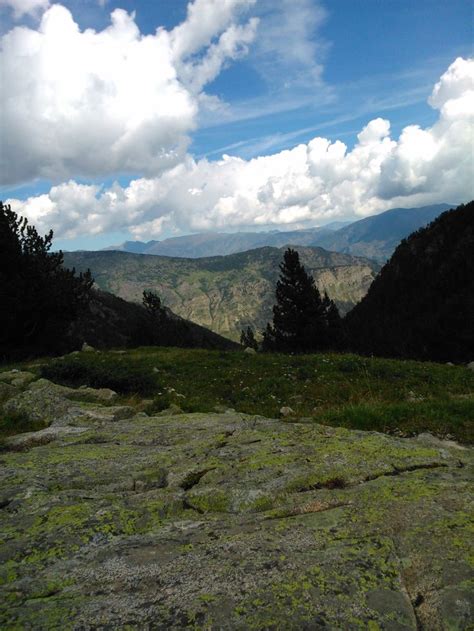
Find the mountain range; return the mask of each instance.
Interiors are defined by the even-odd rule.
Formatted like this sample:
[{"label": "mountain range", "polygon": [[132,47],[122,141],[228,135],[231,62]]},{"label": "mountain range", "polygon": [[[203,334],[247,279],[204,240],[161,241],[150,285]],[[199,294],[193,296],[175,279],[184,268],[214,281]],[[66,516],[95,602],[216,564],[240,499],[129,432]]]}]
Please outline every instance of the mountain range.
[{"label": "mountain range", "polygon": [[[160,296],[163,303],[179,316],[196,323],[233,340],[239,339],[241,330],[248,326],[259,332],[272,317],[276,282],[279,275],[279,267],[285,248],[263,247],[232,255],[201,258],[178,258],[113,251],[64,253],[64,266],[81,271],[90,268],[98,288],[112,293],[126,300],[141,302],[143,290],[152,290]],[[321,291],[326,290],[344,314],[364,297],[379,269],[379,265],[370,260],[345,254],[330,252],[318,247],[295,246],[305,267],[312,275]]]},{"label": "mountain range", "polygon": [[147,242],[135,241],[127,241],[120,245],[108,247],[104,250],[112,250],[143,254],[149,254],[187,258],[198,258],[231,254],[267,246],[274,247],[281,247],[289,243],[297,245],[312,245],[320,237],[347,225],[351,222],[333,222],[323,227],[318,227],[301,230],[286,231],[250,232],[221,233],[217,232],[209,232],[169,238],[161,241],[153,240]]},{"label": "mountain range", "polygon": [[126,252],[188,258],[197,258],[231,254],[268,246],[277,248],[287,245],[318,246],[328,250],[370,258],[382,263],[389,258],[401,240],[432,221],[441,213],[451,207],[449,204],[436,204],[419,208],[397,208],[353,222],[334,222],[321,227],[288,231],[218,233],[203,233],[170,238],[160,241],[153,240],[148,242],[130,241],[106,249]]},{"label": "mountain range", "polygon": [[443,212],[453,206],[444,203],[417,208],[406,209],[400,208],[392,209],[378,215],[365,218],[331,233],[320,235],[314,243],[326,249],[350,254],[358,256],[364,256],[382,263],[389,259],[401,240],[433,221]]}]

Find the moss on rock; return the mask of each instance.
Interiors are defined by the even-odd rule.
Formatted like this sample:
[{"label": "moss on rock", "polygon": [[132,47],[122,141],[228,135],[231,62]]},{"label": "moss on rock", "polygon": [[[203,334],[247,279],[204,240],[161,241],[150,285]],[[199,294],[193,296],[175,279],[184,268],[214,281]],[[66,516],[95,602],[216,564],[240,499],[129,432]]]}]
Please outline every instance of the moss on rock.
[{"label": "moss on rock", "polygon": [[140,628],[299,629],[303,628],[404,629],[465,628],[470,602],[473,556],[470,511],[473,457],[471,448],[460,450],[452,444],[325,427],[314,424],[288,423],[234,413],[122,418],[111,421],[88,420],[80,433],[64,433],[47,444],[32,446],[28,452],[3,452],[0,473],[1,524],[0,625],[4,628],[30,628],[40,619],[44,629],[57,629],[63,619],[71,622],[71,628]]}]

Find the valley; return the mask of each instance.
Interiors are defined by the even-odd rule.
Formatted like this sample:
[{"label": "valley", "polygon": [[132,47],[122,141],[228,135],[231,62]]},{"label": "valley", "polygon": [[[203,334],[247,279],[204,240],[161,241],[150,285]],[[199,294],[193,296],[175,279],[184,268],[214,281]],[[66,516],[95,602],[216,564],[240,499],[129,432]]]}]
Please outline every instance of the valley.
[{"label": "valley", "polygon": [[[196,259],[186,259],[118,252],[71,252],[64,255],[65,266],[81,271],[90,268],[97,286],[127,300],[141,302],[143,290],[151,290],[157,292],[165,305],[178,315],[231,339],[238,340],[242,329],[251,325],[257,332],[263,329],[272,316],[275,286],[284,249],[265,247],[222,257],[211,257]],[[343,314],[363,298],[379,269],[379,265],[367,259],[328,251],[314,247],[297,247],[301,260],[308,272],[312,274],[320,291],[325,291],[336,303]]]}]

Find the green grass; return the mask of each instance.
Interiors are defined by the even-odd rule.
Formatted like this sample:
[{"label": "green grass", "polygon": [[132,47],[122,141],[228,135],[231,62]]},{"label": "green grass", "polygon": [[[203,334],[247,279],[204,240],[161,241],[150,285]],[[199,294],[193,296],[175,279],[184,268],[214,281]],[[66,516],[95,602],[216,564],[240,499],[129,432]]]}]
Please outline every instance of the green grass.
[{"label": "green grass", "polygon": [[337,426],[343,426],[351,429],[374,430],[392,433],[399,432],[403,435],[415,435],[426,431],[443,436],[452,436],[465,443],[473,441],[474,411],[474,398],[465,400],[443,400],[435,399],[412,403],[408,402],[348,405],[336,410],[330,410],[320,415],[317,419],[319,423]]},{"label": "green grass", "polygon": [[[463,442],[474,442],[474,373],[464,368],[426,362],[402,361],[337,354],[303,355],[257,354],[169,348],[137,348],[122,354],[108,352],[71,356],[63,360],[43,360],[42,374],[58,382],[73,385],[107,386],[128,394],[135,392],[154,397],[153,404],[147,409],[159,411],[174,403],[187,412],[212,412],[216,406],[235,409],[240,412],[278,418],[281,406],[289,406],[295,411],[295,418],[312,418],[318,423],[370,430],[395,432],[408,436],[425,430],[443,436],[451,436]],[[113,375],[118,375],[123,386],[113,388]],[[96,378],[98,374],[104,376],[105,381]],[[139,375],[145,385],[141,389]]]}]

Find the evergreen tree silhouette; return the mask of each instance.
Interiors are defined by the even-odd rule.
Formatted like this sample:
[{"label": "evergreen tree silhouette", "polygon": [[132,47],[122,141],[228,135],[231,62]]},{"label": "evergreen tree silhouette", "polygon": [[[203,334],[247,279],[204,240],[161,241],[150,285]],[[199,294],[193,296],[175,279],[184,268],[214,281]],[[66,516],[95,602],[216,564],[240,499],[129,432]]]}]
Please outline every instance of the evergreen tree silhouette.
[{"label": "evergreen tree silhouette", "polygon": [[257,351],[258,347],[258,344],[255,338],[254,333],[249,325],[246,330],[242,330],[240,338],[240,343],[243,347],[248,348],[252,348]]},{"label": "evergreen tree silhouette", "polygon": [[332,344],[336,344],[336,338],[340,333],[340,319],[336,305],[325,295],[324,301],[312,278],[300,262],[298,252],[290,248],[284,254],[283,261],[280,265],[280,278],[277,283],[276,290],[276,303],[273,309],[273,323],[269,324],[263,334],[263,350],[270,350],[302,352],[320,350],[328,347]]},{"label": "evergreen tree silhouette", "polygon": [[324,317],[326,325],[326,347],[334,350],[342,348],[344,344],[344,337],[342,319],[335,303],[331,300],[326,292],[324,292],[323,305],[324,313]]},{"label": "evergreen tree silhouette", "polygon": [[29,225],[26,218],[19,218],[9,205],[0,204],[0,357],[19,357],[27,355],[48,354],[58,351],[63,347],[65,335],[70,324],[83,306],[87,303],[93,280],[89,271],[83,274],[76,275],[75,270],[63,269],[63,255],[61,251],[51,253],[53,231],[41,237],[33,226]]},{"label": "evergreen tree silhouette", "polygon": [[166,338],[165,330],[166,326],[166,314],[160,298],[157,294],[151,291],[144,290],[143,293],[142,303],[148,315],[149,322],[148,331],[148,335],[149,343],[155,345],[161,345]]}]

